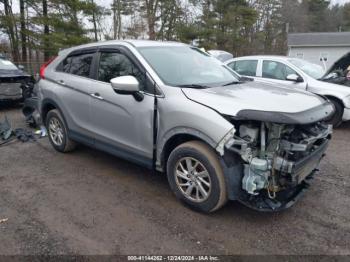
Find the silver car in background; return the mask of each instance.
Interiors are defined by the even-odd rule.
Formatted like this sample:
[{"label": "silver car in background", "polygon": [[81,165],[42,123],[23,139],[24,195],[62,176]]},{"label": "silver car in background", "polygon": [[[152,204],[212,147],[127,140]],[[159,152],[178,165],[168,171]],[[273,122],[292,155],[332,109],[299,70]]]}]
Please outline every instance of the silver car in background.
[{"label": "silver car in background", "polygon": [[281,56],[247,56],[245,57],[239,57],[226,61],[225,64],[241,75],[256,78],[254,79],[264,80],[278,84],[288,86],[293,89],[305,90],[320,95],[327,97],[333,104],[336,110],[330,121],[334,126],[340,125],[342,121],[346,121],[350,120],[350,87],[330,83],[321,80],[325,73],[322,67],[311,63],[301,59]]},{"label": "silver car in background", "polygon": [[309,185],[326,150],[331,134],[331,127],[322,121],[334,112],[332,104],[320,97],[307,92],[282,88],[278,85],[242,81],[226,66],[200,49],[180,43],[130,40],[126,41],[111,41],[84,45],[61,51],[57,58],[41,67],[41,79],[37,85],[39,100],[38,108],[47,127],[50,141],[53,147],[60,152],[72,151],[79,142],[147,167],[166,173],[171,189],[179,200],[194,209],[204,212],[216,211],[229,200],[237,200],[252,208],[263,211],[276,211],[290,207]]}]

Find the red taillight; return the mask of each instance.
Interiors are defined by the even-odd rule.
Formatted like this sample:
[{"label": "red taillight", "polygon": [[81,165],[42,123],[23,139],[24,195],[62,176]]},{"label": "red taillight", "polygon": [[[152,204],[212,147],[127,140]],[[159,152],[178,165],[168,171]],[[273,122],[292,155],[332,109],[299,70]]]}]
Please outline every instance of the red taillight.
[{"label": "red taillight", "polygon": [[39,74],[41,79],[45,79],[45,73],[44,75],[46,67],[56,58],[56,56],[51,58],[47,61],[47,62],[43,64],[40,68]]}]

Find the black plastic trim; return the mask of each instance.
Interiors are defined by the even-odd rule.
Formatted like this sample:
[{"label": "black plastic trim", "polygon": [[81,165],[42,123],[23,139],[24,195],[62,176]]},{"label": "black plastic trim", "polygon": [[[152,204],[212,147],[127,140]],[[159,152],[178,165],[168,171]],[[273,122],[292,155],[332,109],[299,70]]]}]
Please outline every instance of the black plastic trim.
[{"label": "black plastic trim", "polygon": [[305,111],[300,112],[296,113],[276,112],[267,111],[249,110],[242,110],[238,112],[236,117],[233,118],[240,120],[252,120],[268,122],[283,124],[305,124],[314,123],[325,119],[330,117],[334,112],[334,107],[329,101],[323,104]]}]

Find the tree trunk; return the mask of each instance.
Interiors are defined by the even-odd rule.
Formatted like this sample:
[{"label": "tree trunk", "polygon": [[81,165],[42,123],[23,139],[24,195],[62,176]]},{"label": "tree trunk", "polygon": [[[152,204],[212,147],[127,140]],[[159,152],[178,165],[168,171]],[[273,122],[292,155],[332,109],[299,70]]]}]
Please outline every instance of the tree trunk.
[{"label": "tree trunk", "polygon": [[6,24],[7,28],[6,28],[9,38],[11,47],[11,51],[12,55],[14,61],[17,62],[19,61],[18,39],[14,29],[16,28],[16,23],[15,25],[14,18],[12,12],[12,8],[8,0],[4,0],[4,7],[6,19]]},{"label": "tree trunk", "polygon": [[[98,37],[97,26],[96,18],[95,9],[93,9],[92,12],[92,19],[94,30],[94,37],[96,42],[98,41]],[[94,0],[91,0],[92,7],[95,8]]]},{"label": "tree trunk", "polygon": [[117,35],[118,33],[117,38],[120,39],[121,37],[121,30],[122,24],[121,9],[121,1],[119,0],[117,0],[117,18],[118,22],[117,22],[118,24]]},{"label": "tree trunk", "polygon": [[25,14],[25,9],[24,0],[20,0],[20,16],[21,32],[20,30],[21,38],[22,56],[22,62],[27,62],[27,46],[26,31]]},{"label": "tree trunk", "polygon": [[43,10],[44,26],[44,37],[43,41],[44,51],[44,59],[45,61],[49,60],[50,56],[49,43],[49,33],[48,16],[47,0],[43,0],[42,3]]},{"label": "tree trunk", "polygon": [[156,14],[158,7],[159,1],[157,0],[145,0],[146,6],[146,11],[148,27],[148,31],[149,39],[151,40],[155,40],[156,38],[155,26],[156,20]]},{"label": "tree trunk", "polygon": [[113,16],[113,39],[117,39],[117,7],[116,0],[113,0],[112,8]]}]

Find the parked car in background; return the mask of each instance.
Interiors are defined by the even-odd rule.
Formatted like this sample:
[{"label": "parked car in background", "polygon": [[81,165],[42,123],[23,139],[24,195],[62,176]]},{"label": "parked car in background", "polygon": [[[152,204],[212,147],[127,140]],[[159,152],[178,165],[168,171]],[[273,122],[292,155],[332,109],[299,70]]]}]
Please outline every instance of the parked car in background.
[{"label": "parked car in background", "polygon": [[343,85],[350,87],[350,52],[343,56],[332,65],[323,77],[322,80],[328,82]]},{"label": "parked car in background", "polygon": [[210,50],[206,52],[208,52],[208,53],[217,59],[222,62],[224,62],[228,60],[233,58],[233,54],[230,53],[222,50]]},{"label": "parked car in background", "polygon": [[34,78],[30,75],[24,72],[22,67],[18,67],[8,60],[0,58],[0,101],[11,101],[15,102],[22,101],[31,94],[35,82]]},{"label": "parked car in background", "polygon": [[348,87],[322,81],[325,72],[320,66],[313,64],[301,59],[281,56],[248,56],[244,57],[235,58],[225,62],[225,64],[241,75],[252,77],[256,79],[265,80],[269,82],[287,86],[295,90],[304,90],[327,97],[333,104],[336,110],[329,122],[335,126],[340,125],[342,121],[346,121],[350,120],[350,88]]},{"label": "parked car in background", "polygon": [[171,188],[178,199],[192,208],[205,212],[212,212],[224,205],[227,200],[237,200],[252,208],[263,211],[276,211],[290,207],[308,186],[327,147],[331,132],[331,126],[324,123],[324,119],[333,112],[333,106],[329,101],[308,92],[283,88],[279,85],[239,81],[234,73],[219,61],[197,48],[180,43],[166,42],[127,40],[103,42],[80,46],[61,51],[56,59],[44,65],[40,70],[41,78],[37,84],[40,111],[42,119],[46,125],[51,144],[59,152],[72,151],[79,142],[134,162],[166,173]]}]

